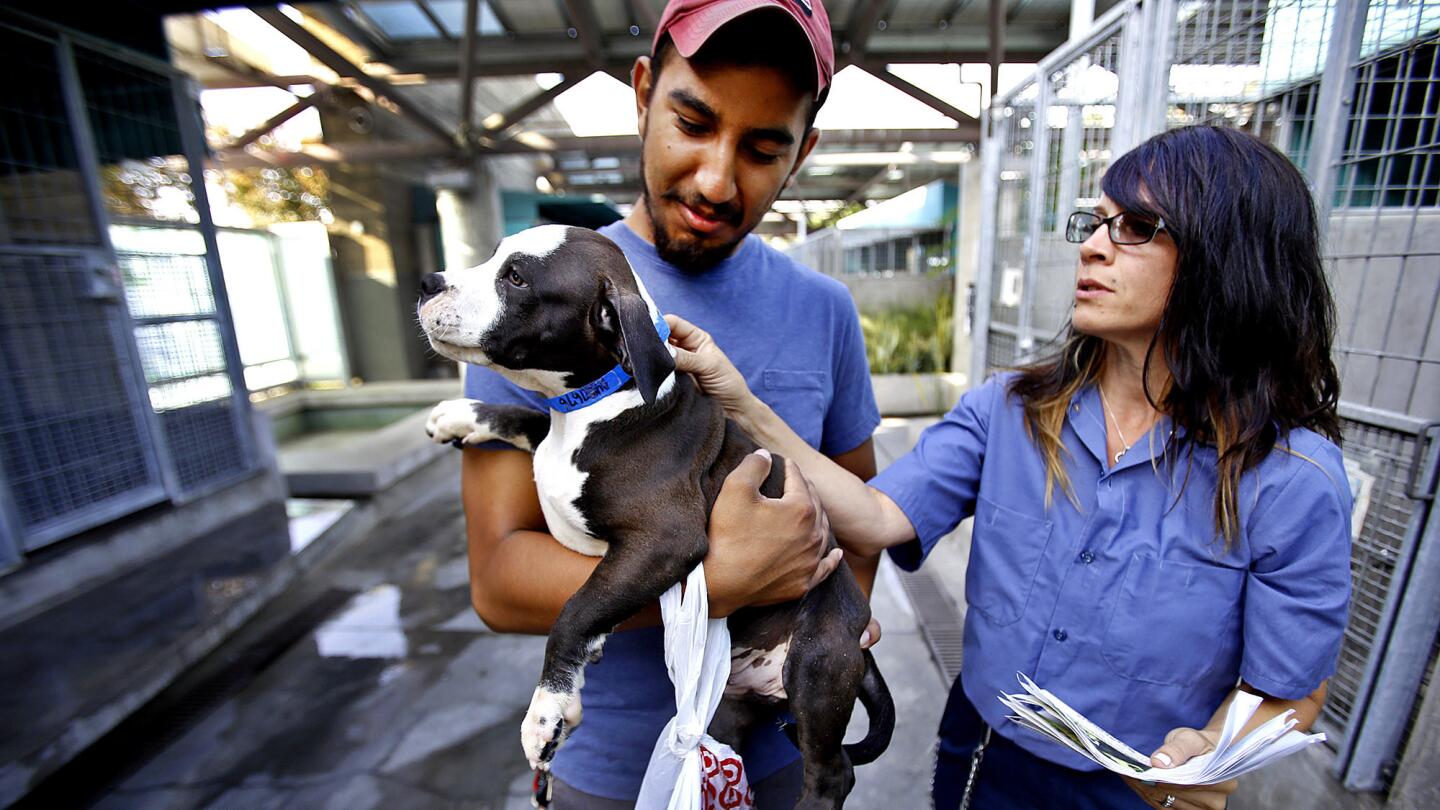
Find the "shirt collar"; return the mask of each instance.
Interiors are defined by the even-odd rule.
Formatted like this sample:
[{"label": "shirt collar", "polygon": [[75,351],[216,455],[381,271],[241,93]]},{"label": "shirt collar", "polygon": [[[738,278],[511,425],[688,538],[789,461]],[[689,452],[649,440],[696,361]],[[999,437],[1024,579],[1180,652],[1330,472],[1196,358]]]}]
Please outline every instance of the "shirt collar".
[{"label": "shirt collar", "polygon": [[1109,418],[1105,411],[1096,386],[1092,383],[1083,387],[1072,396],[1067,417],[1080,442],[1101,466],[1107,475],[1132,467],[1150,463],[1164,454],[1174,427],[1170,417],[1162,415],[1150,432],[1134,439],[1130,451],[1125,453],[1117,464],[1111,465],[1111,458],[1107,450],[1107,430]]}]

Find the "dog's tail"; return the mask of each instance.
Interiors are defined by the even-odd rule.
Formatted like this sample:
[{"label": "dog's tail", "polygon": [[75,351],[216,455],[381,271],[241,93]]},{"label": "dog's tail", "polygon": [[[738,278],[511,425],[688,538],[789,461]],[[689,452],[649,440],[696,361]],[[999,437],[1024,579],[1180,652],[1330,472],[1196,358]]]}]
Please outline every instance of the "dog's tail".
[{"label": "dog's tail", "polygon": [[[895,719],[893,700],[871,652],[863,650],[866,668],[859,686],[858,695],[860,702],[866,709],[868,724],[866,735],[861,741],[843,746],[852,765],[863,765],[874,761],[887,749],[892,737]],[[794,723],[788,723],[780,727],[796,748],[801,747]]]},{"label": "dog's tail", "polygon": [[892,697],[870,650],[864,650],[866,668],[865,673],[860,684],[858,696],[867,713],[868,725],[866,735],[861,741],[843,746],[853,766],[867,764],[875,760],[888,748],[894,728],[895,714]]}]

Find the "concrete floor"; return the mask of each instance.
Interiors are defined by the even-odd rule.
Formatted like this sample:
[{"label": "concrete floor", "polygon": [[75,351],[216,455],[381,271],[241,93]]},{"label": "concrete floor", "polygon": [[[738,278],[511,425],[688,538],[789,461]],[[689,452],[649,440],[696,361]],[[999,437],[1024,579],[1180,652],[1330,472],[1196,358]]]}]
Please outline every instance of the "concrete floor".
[{"label": "concrete floor", "polygon": [[[438,485],[421,489],[406,514],[395,516],[312,571],[302,589],[274,609],[292,610],[309,596],[343,591],[352,594],[328,618],[283,652],[251,682],[202,716],[193,726],[141,764],[98,802],[101,808],[417,808],[527,808],[530,777],[518,741],[518,729],[540,669],[544,638],[493,634],[476,617],[469,605],[457,477],[432,474]],[[852,807],[924,807],[928,794],[933,734],[946,692],[893,572],[882,575],[874,602],[885,636],[875,652],[897,703],[896,741],[879,761],[859,769]],[[850,736],[863,735],[862,711]],[[440,463],[455,473],[455,458]]]}]

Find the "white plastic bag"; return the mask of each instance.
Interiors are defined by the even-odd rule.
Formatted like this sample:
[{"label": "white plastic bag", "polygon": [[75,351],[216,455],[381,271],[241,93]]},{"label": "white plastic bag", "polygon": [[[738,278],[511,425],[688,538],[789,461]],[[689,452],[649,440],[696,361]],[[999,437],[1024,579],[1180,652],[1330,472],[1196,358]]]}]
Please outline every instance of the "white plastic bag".
[{"label": "white plastic bag", "polygon": [[661,596],[666,665],[675,688],[677,713],[657,739],[636,805],[637,810],[747,810],[754,805],[738,753],[704,733],[719,704],[730,673],[730,638],[725,619],[708,619],[708,596],[702,564],[695,566],[683,586],[678,582]]}]

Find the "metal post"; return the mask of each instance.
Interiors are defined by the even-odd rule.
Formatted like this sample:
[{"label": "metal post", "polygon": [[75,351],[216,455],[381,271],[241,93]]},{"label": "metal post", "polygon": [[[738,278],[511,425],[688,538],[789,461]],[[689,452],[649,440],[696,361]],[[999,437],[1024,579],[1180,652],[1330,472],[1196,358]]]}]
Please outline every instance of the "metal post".
[{"label": "metal post", "polygon": [[1033,312],[1039,252],[1044,225],[1043,219],[1046,210],[1047,174],[1049,166],[1049,130],[1048,123],[1051,89],[1048,71],[1042,64],[1036,71],[1037,95],[1031,129],[1032,147],[1028,208],[1025,242],[1025,257],[1017,329],[1019,362],[1025,362],[1031,359],[1029,355],[1034,346],[1033,327]]},{"label": "metal post", "polygon": [[1006,0],[990,0],[989,13],[989,29],[988,60],[990,64],[990,92],[992,100],[999,95],[999,70],[1004,58],[1005,44],[1005,20],[1007,4]]},{"label": "metal post", "polygon": [[1429,423],[1420,432],[1416,451],[1425,468],[1416,493],[1427,500],[1418,501],[1411,522],[1411,540],[1397,565],[1385,613],[1392,615],[1387,636],[1372,649],[1372,660],[1366,680],[1352,713],[1353,721],[1342,751],[1337,753],[1336,767],[1346,789],[1358,791],[1384,791],[1386,784],[1385,767],[1394,759],[1421,685],[1440,625],[1440,516],[1434,509],[1437,479],[1440,475],[1440,442],[1433,441],[1440,423]]},{"label": "metal post", "polygon": [[1349,0],[1336,4],[1324,69],[1315,102],[1315,117],[1312,125],[1313,141],[1305,165],[1310,180],[1322,236],[1328,232],[1328,220],[1332,206],[1338,171],[1337,163],[1343,151],[1356,85],[1355,62],[1358,58],[1365,30],[1369,2],[1365,0]]},{"label": "metal post", "polygon": [[478,0],[467,0],[465,11],[465,28],[460,46],[462,50],[460,65],[461,104],[457,137],[462,146],[468,146],[474,130],[473,117],[475,44],[478,13]]},{"label": "metal post", "polygon": [[972,316],[971,357],[967,384],[972,388],[983,382],[986,375],[992,287],[993,283],[995,243],[997,235],[997,217],[996,213],[1001,159],[1001,125],[995,121],[993,107],[982,110],[980,234],[974,293],[974,312]]},{"label": "metal post", "polygon": [[[1137,79],[1133,96],[1128,94],[1126,85],[1122,82],[1120,94],[1133,108],[1134,121],[1126,130],[1126,150],[1165,130],[1169,103],[1169,76],[1174,57],[1174,36],[1178,7],[1176,0],[1151,0],[1140,5],[1136,16],[1131,19],[1139,26],[1140,37],[1131,43],[1138,58],[1134,75]],[[1117,149],[1113,152],[1118,156],[1122,151]],[[1117,121],[1120,112],[1117,108]]]},{"label": "metal post", "polygon": [[[1063,234],[1064,222],[1062,218],[1075,206],[1079,191],[1080,155],[1084,144],[1083,107],[1076,105],[1065,106],[1066,114],[1066,123],[1062,135],[1060,155],[1060,174],[1057,190],[1057,212],[1056,231]],[[1082,57],[1082,61],[1076,66],[1081,73],[1089,64],[1089,57]]]},{"label": "metal post", "polygon": [[1130,150],[1141,140],[1137,135],[1141,128],[1147,106],[1144,94],[1149,74],[1154,68],[1149,39],[1150,3],[1131,7],[1126,13],[1122,28],[1118,72],[1118,85],[1115,106],[1115,124],[1111,134],[1111,153],[1115,158]]},{"label": "metal post", "polygon": [[1090,30],[1094,21],[1095,0],[1071,0],[1071,9],[1069,25],[1069,40],[1073,41],[1082,37]]},{"label": "metal post", "polygon": [[204,152],[203,121],[197,92],[190,79],[179,76],[171,76],[171,85],[181,142],[192,180],[191,187],[199,220],[198,227],[206,248],[205,260],[215,305],[215,314],[232,389],[232,415],[243,460],[247,469],[255,466],[258,460],[249,396],[220,259],[218,244],[204,180]]}]

